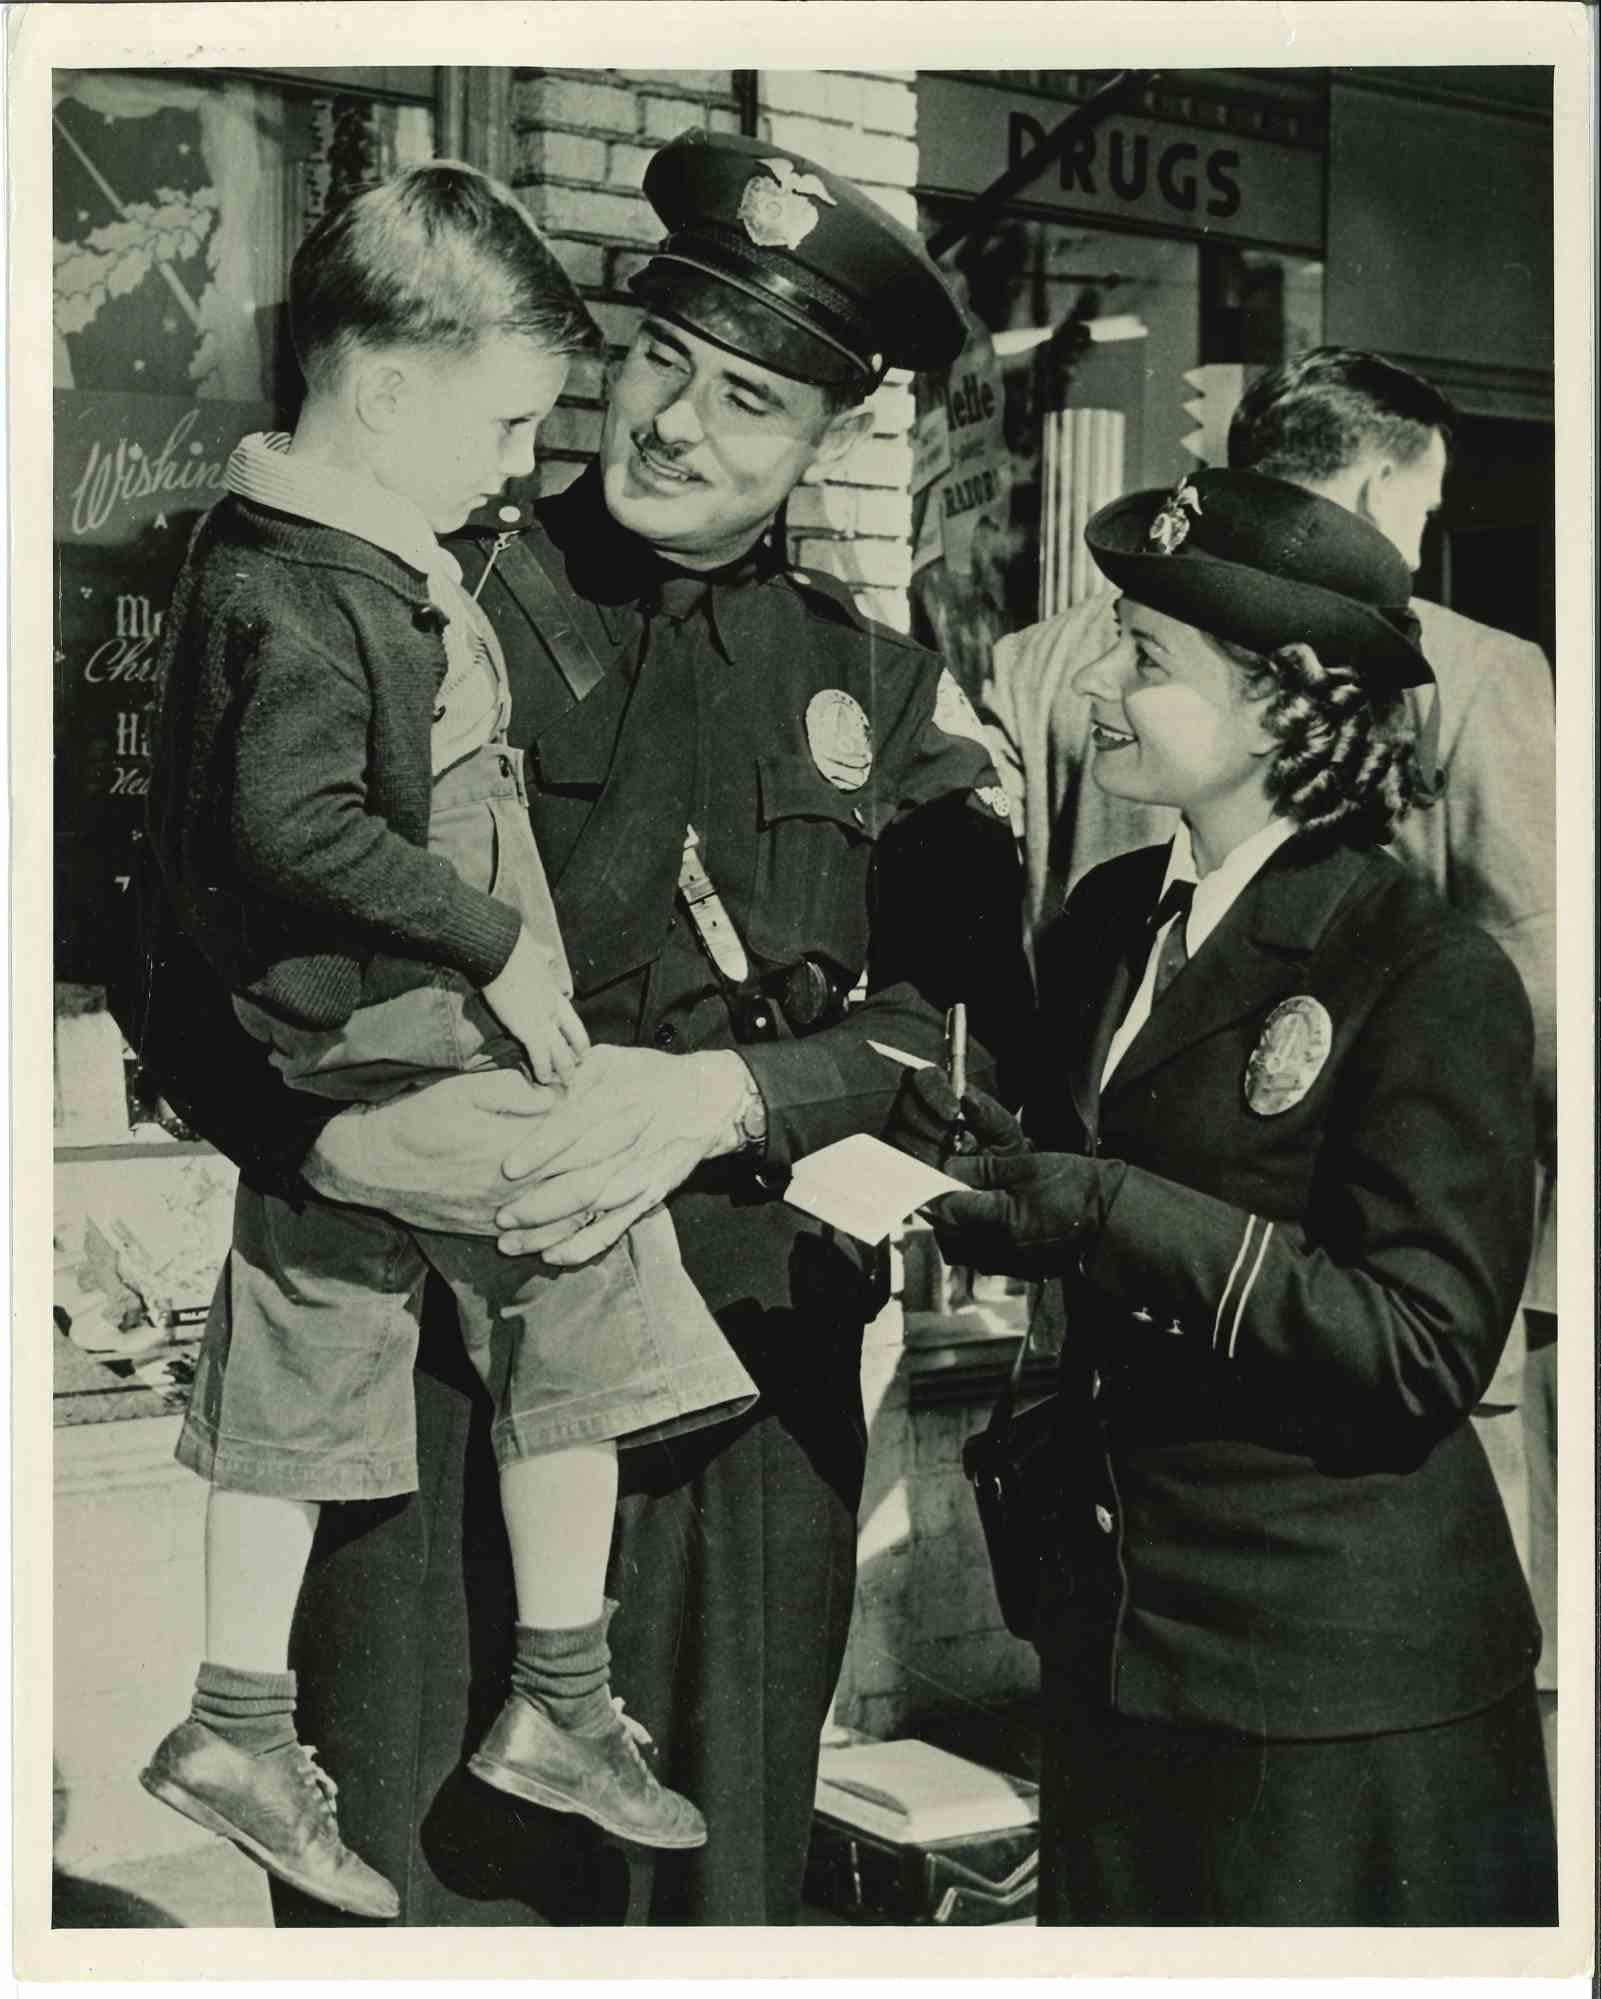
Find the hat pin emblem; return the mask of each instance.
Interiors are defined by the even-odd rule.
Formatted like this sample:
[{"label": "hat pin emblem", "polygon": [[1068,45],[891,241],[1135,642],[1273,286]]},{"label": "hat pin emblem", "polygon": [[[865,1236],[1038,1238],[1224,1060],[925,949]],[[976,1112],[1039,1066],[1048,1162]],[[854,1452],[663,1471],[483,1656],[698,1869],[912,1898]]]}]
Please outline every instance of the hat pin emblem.
[{"label": "hat pin emblem", "polygon": [[1190,512],[1199,517],[1203,511],[1200,496],[1194,485],[1186,479],[1178,484],[1151,521],[1147,539],[1162,556],[1172,554],[1187,539],[1192,525]]},{"label": "hat pin emblem", "polygon": [[761,162],[771,181],[762,174],[752,175],[742,194],[738,214],[748,236],[758,247],[794,250],[817,225],[820,216],[812,195],[832,206],[838,203],[818,176],[800,173],[792,160],[777,157]]}]

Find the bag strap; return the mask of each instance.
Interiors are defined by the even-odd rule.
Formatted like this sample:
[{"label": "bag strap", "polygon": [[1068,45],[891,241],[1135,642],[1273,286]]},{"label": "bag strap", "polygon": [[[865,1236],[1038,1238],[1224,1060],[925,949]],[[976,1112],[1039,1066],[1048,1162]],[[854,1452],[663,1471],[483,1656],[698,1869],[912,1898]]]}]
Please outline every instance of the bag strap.
[{"label": "bag strap", "polygon": [[677,884],[678,898],[688,917],[703,955],[708,959],[724,991],[740,988],[750,976],[750,962],[740,933],[704,867],[700,855],[700,835],[692,825],[687,827]]},{"label": "bag strap", "polygon": [[1004,1439],[1009,1433],[1014,1418],[1016,1401],[1020,1392],[1023,1373],[1031,1345],[1031,1328],[1026,1324],[1019,1340],[1016,1354],[1001,1387],[991,1413],[988,1426],[989,1433],[999,1439]]}]

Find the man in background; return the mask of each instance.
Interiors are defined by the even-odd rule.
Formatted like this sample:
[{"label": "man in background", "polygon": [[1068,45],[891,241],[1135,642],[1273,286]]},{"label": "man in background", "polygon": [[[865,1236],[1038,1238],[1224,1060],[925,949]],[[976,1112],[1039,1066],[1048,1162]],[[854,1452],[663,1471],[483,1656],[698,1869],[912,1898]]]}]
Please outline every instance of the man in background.
[{"label": "man in background", "polygon": [[[1524,980],[1536,1024],[1535,1112],[1540,1165],[1539,1228],[1524,1304],[1478,1424],[1531,1582],[1546,1641],[1537,1684],[1549,1695],[1556,1688],[1554,1524],[1555,1246],[1554,696],[1550,667],[1539,647],[1415,597],[1422,649],[1436,672],[1437,691],[1409,690],[1420,726],[1437,698],[1438,761],[1445,792],[1433,809],[1414,812],[1401,824],[1392,850],[1501,944]],[[1416,572],[1428,519],[1440,506],[1455,412],[1448,398],[1423,377],[1361,350],[1325,347],[1298,355],[1259,377],[1242,397],[1228,433],[1228,462],[1300,485],[1358,514],[1384,533]],[[1107,590],[1053,618],[1000,640],[980,699],[1021,826],[1027,879],[1025,923],[1029,940],[1054,916],[1079,878],[1102,860],[1169,837],[1176,814],[1109,797],[1089,777],[1090,703],[1072,684],[1079,669],[1122,643],[1114,591]]]}]

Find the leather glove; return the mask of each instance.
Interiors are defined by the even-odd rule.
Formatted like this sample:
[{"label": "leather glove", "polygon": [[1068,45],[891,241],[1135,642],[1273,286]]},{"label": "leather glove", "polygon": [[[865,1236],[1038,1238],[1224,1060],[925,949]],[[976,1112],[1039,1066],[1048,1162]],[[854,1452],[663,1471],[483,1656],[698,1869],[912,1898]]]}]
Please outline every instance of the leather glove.
[{"label": "leather glove", "polygon": [[959,1101],[946,1075],[933,1066],[908,1072],[902,1084],[885,1130],[885,1140],[928,1165],[939,1167],[965,1145],[970,1156],[975,1146],[988,1155],[1008,1156],[1028,1151],[1029,1143],[1016,1119],[1003,1106],[979,1090],[968,1090]]},{"label": "leather glove", "polygon": [[949,1264],[1038,1282],[1066,1274],[1103,1218],[1105,1202],[1124,1169],[1121,1164],[1068,1154],[1015,1152],[946,1159],[943,1169],[973,1191],[941,1197],[926,1208],[942,1255]]}]

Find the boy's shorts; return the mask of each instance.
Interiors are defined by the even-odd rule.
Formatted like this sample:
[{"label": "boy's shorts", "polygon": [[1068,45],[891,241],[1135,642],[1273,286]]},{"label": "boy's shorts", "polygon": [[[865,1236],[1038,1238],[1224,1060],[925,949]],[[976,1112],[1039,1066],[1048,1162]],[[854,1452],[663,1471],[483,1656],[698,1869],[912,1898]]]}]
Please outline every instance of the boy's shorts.
[{"label": "boy's shorts", "polygon": [[[539,1088],[519,1065],[522,1053],[467,979],[440,968],[380,959],[368,967],[368,1002],[337,1030],[296,1030],[240,998],[235,1007],[295,1088],[355,1101],[331,1122],[302,1172],[321,1197],[297,1209],[240,1185],[232,1248],[212,1304],[177,1456],[217,1486],[310,1500],[373,1499],[411,1491],[417,1484],[412,1373],[425,1277],[431,1268],[451,1286],[469,1354],[495,1400],[494,1445],[499,1464],[589,1441],[648,1442],[729,1418],[755,1401],[756,1389],[685,1272],[665,1209],[643,1216],[623,1240],[586,1265],[556,1270],[536,1258],[501,1255],[493,1218],[509,1191],[499,1167],[516,1142],[508,1118],[537,1107]],[[470,754],[435,780],[429,842],[468,882],[517,908],[527,930],[565,965],[553,903],[530,828],[520,752],[497,740]]]},{"label": "boy's shorts", "polygon": [[498,1464],[604,1438],[631,1445],[679,1434],[735,1415],[754,1401],[756,1390],[684,1270],[665,1209],[644,1216],[618,1244],[588,1264],[558,1271],[534,1257],[504,1257],[492,1238],[415,1229],[375,1210],[310,1199],[299,1209],[240,1183],[232,1244],[211,1308],[176,1456],[215,1486],[310,1501],[377,1499],[417,1489],[413,1368],[425,1278],[430,1268],[450,1284],[470,1357],[495,1401],[493,1440]]}]

